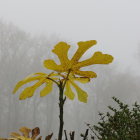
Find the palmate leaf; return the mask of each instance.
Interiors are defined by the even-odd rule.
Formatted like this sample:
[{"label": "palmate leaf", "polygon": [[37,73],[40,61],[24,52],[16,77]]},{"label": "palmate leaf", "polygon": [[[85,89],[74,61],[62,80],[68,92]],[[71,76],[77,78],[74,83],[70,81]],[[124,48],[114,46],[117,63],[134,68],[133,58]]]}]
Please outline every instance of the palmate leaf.
[{"label": "palmate leaf", "polygon": [[53,50],[51,51],[57,55],[61,63],[61,65],[67,65],[69,62],[68,55],[68,51],[70,47],[71,46],[64,42],[59,42],[59,43],[55,45]]},{"label": "palmate leaf", "polygon": [[[85,77],[75,77],[74,75],[70,74],[68,78],[66,83],[65,90],[64,94],[71,100],[73,100],[75,96],[75,94],[72,89],[71,86],[74,88],[77,93],[79,101],[86,103],[87,101],[87,97],[88,97],[87,93],[78,86],[74,81],[77,81],[85,84],[86,83],[87,83],[91,80],[89,78]],[[64,78],[67,76],[63,75]]]},{"label": "palmate leaf", "polygon": [[23,99],[29,98],[33,96],[36,89],[42,85],[46,80],[44,77],[43,79],[42,79],[36,83],[32,86],[25,88],[20,95],[19,99],[21,100],[25,100]]},{"label": "palmate leaf", "polygon": [[40,97],[43,97],[49,94],[52,90],[53,86],[53,82],[49,80],[47,82],[46,80],[46,85],[40,92]]},{"label": "palmate leaf", "polygon": [[[54,82],[59,88],[61,81],[65,83],[61,84],[64,85],[65,92],[64,93],[69,99],[73,100],[75,96],[75,95],[71,87],[72,86],[76,90],[78,97],[79,101],[86,103],[87,101],[87,97],[88,97],[87,93],[83,90],[76,84],[75,85],[74,81],[78,81],[85,84],[86,83],[90,81],[90,78],[96,78],[97,76],[96,72],[90,71],[81,71],[80,69],[87,66],[97,64],[108,64],[112,62],[113,61],[113,57],[112,56],[107,54],[103,54],[102,52],[95,52],[92,57],[83,61],[79,62],[80,59],[84,54],[89,49],[97,43],[96,40],[91,40],[87,41],[81,41],[77,43],[78,45],[78,49],[70,60],[68,56],[68,52],[71,46],[69,45],[65,42],[60,42],[53,47],[55,48],[51,51],[59,58],[60,63],[58,64],[53,60],[49,59],[44,61],[44,66],[48,69],[50,69],[56,71],[55,75],[51,74],[39,73],[34,74],[28,77],[17,83],[13,92],[14,93],[23,85],[29,82],[31,82],[36,80],[39,81],[32,86],[25,88],[20,95],[20,100],[22,100],[33,96],[36,89],[43,84],[47,85],[40,91],[40,97],[43,97],[47,95],[52,91],[53,83]],[[64,75],[68,75],[68,77],[66,76],[61,76]],[[54,77],[58,75],[58,78]],[[73,75],[74,76],[69,76],[69,75]],[[80,76],[81,77],[76,77],[76,76]]]},{"label": "palmate leaf", "polygon": [[72,86],[74,87],[76,91],[78,96],[78,100],[82,102],[87,103],[87,100],[88,94],[78,86],[78,85],[71,81]]},{"label": "palmate leaf", "polygon": [[14,94],[20,87],[29,82],[36,81],[37,79],[37,82],[33,85],[25,88],[21,93],[19,99],[22,100],[32,97],[37,88],[44,84],[46,84],[45,88],[41,90],[40,95],[42,97],[43,97],[50,93],[52,90],[53,83],[52,80],[57,80],[59,79],[55,76],[58,76],[58,73],[55,73],[53,72],[49,74],[43,73],[35,73],[31,75],[30,75],[24,79],[19,82],[18,82],[13,91]]},{"label": "palmate leaf", "polygon": [[67,81],[64,94],[71,100],[73,100],[75,96],[75,95],[70,86],[70,82],[68,81]]},{"label": "palmate leaf", "polygon": [[99,64],[108,64],[112,62],[113,61],[113,57],[112,56],[107,54],[103,54],[102,52],[95,52],[92,57],[83,61],[77,63],[74,67],[74,68],[79,69],[77,68],[85,67],[90,65]]},{"label": "palmate leaf", "polygon": [[[32,74],[28,76],[22,80],[17,83],[13,91],[13,93],[16,93],[19,88],[25,84],[26,84],[33,81],[39,80],[43,77],[48,75],[44,73],[35,73],[33,74]],[[33,76],[34,76],[34,77],[33,78]]]},{"label": "palmate leaf", "polygon": [[90,82],[90,78],[86,77],[74,77],[73,80],[77,81],[84,84]]},{"label": "palmate leaf", "polygon": [[97,43],[96,40],[92,40],[88,41],[82,41],[78,42],[78,48],[76,52],[73,57],[72,56],[71,63],[74,64],[78,62],[78,61],[87,50]]},{"label": "palmate leaf", "polygon": [[74,72],[76,73],[74,74],[81,76],[91,78],[96,78],[97,76],[97,74],[95,72],[91,71],[82,71],[78,70]]}]

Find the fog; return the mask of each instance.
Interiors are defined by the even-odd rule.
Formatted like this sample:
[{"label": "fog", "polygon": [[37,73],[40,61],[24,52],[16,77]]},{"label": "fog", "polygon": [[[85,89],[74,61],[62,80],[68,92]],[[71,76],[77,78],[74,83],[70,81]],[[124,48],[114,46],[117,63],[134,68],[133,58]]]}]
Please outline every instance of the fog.
[{"label": "fog", "polygon": [[[16,131],[19,127],[24,126],[32,127],[40,126],[42,135],[45,135],[51,132],[57,132],[58,124],[58,96],[57,89],[55,86],[52,94],[40,99],[38,91],[35,96],[30,99],[23,101],[18,101],[19,91],[16,95],[12,95],[12,91],[16,83],[23,78],[28,75],[35,72],[51,72],[46,69],[42,67],[42,63],[45,58],[53,58],[51,50],[56,43],[60,41],[57,37],[53,36],[49,38],[43,36],[37,37],[33,37],[11,24],[6,24],[1,21],[0,24],[0,50],[1,54],[0,61],[1,66],[0,73],[0,87],[1,91],[0,96],[0,135],[4,137],[8,135],[11,131]],[[77,134],[83,132],[85,128],[85,122],[93,123],[98,120],[98,111],[106,111],[108,104],[113,104],[111,99],[112,95],[117,97],[129,104],[135,101],[140,101],[140,97],[139,92],[140,89],[139,84],[139,77],[129,72],[122,73],[117,70],[117,64],[112,64],[108,65],[102,66],[97,66],[91,67],[98,75],[98,79],[93,79],[91,83],[83,87],[89,93],[89,99],[87,104],[79,103],[76,98],[73,102],[68,100],[65,106],[65,127],[68,131],[75,130]],[[71,49],[71,55],[75,50]],[[72,43],[71,45],[76,45],[76,43]],[[84,58],[88,57],[88,55],[85,55]]]},{"label": "fog", "polygon": [[[65,107],[65,112],[64,116],[65,122],[65,128],[68,132],[74,130],[78,134],[84,132],[86,128],[85,122],[91,123],[95,124],[98,120],[98,111],[106,111],[108,105],[115,105],[110,97],[114,96],[117,97],[126,103],[131,104],[136,101],[140,102],[140,85],[139,87],[140,77],[139,71],[140,65],[140,40],[139,36],[140,32],[140,23],[139,16],[140,10],[138,5],[139,1],[120,0],[111,2],[111,0],[105,1],[90,1],[86,2],[77,0],[75,3],[74,1],[68,2],[63,1],[58,2],[54,1],[28,1],[19,1],[15,0],[11,1],[6,0],[4,1],[0,1],[0,79],[0,137],[8,137],[10,132],[17,131],[22,126],[26,126],[31,128],[39,126],[41,130],[41,135],[45,136],[54,131],[56,138],[58,130],[58,91],[55,85],[52,93],[43,98],[39,98],[39,89],[32,98],[22,101],[18,101],[19,94],[21,90],[15,95],[12,94],[12,90],[17,82],[32,73],[39,72],[51,72],[43,67],[43,60],[50,58],[56,59],[51,51],[54,45],[60,41],[65,41],[75,47],[77,41],[94,39],[98,40],[98,44],[85,54],[84,59],[88,58],[91,54],[90,52],[99,50],[114,56],[114,63],[107,65],[96,65],[89,68],[96,72],[98,76],[97,78],[92,80],[89,84],[84,85],[83,89],[87,91],[89,95],[87,104],[79,103],[76,98],[74,101],[67,100]],[[70,50],[70,56],[75,52],[76,48]],[[79,135],[77,135],[77,139],[79,139]]]},{"label": "fog", "polygon": [[140,10],[139,6],[140,4],[139,0],[115,0],[81,0],[58,0],[60,1],[52,0],[6,0],[0,0],[0,18],[6,22],[11,22],[13,23],[22,29],[34,35],[42,34],[46,34],[48,37],[53,34],[58,37],[66,40],[70,42],[75,42],[83,40],[97,39],[99,47],[96,48],[102,50],[107,53],[111,53],[115,58],[115,62],[117,62],[119,66],[120,70],[125,70],[125,66],[131,66],[134,71],[138,71],[140,67],[137,67],[137,62],[133,56],[137,55],[136,52],[139,45],[140,39],[140,20],[139,18]]}]

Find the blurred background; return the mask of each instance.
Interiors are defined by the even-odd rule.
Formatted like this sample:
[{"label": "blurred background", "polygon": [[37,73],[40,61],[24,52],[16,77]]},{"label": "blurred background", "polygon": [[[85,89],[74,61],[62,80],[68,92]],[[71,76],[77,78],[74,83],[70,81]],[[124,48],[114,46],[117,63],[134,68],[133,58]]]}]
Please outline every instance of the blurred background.
[{"label": "blurred background", "polygon": [[22,89],[15,95],[12,95],[12,91],[16,83],[31,73],[40,72],[51,72],[43,67],[43,59],[58,59],[51,51],[54,45],[60,41],[65,41],[72,46],[69,53],[70,58],[75,53],[78,41],[97,40],[97,45],[92,48],[84,55],[82,59],[88,58],[96,51],[101,51],[110,54],[114,56],[114,63],[107,65],[96,65],[84,69],[90,69],[97,73],[98,77],[96,79],[92,79],[90,83],[83,86],[83,89],[87,91],[89,95],[88,103],[86,104],[78,102],[76,98],[74,101],[67,100],[65,107],[65,129],[68,131],[76,131],[78,139],[80,133],[84,132],[86,128],[85,122],[95,124],[98,120],[98,111],[105,112],[108,105],[115,105],[111,98],[113,95],[122,101],[131,105],[136,101],[140,102],[140,75],[139,71],[140,67],[140,16],[139,0],[119,0],[115,1],[109,0],[104,1],[98,0],[58,0],[60,1],[52,0],[0,0],[0,137],[8,137],[10,132],[17,131],[20,127],[25,126],[32,128],[38,126],[40,127],[42,136],[47,135],[53,131],[57,137],[58,127],[58,98],[57,87],[55,87],[52,93],[43,98],[39,98],[39,89],[33,97],[24,101],[19,101],[18,98],[19,94]]}]

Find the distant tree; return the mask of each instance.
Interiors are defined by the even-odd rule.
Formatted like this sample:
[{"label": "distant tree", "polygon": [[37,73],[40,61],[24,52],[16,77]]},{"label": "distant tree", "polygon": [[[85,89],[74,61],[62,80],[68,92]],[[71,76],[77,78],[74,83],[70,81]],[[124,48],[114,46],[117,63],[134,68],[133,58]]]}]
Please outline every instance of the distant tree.
[{"label": "distant tree", "polygon": [[[34,37],[20,29],[12,24],[8,23],[6,23],[0,20],[0,62],[1,66],[0,71],[0,113],[0,134],[1,136],[5,136],[11,132],[11,130],[16,129],[23,125],[26,125],[26,123],[30,124],[31,127],[35,127],[37,125],[35,124],[39,122],[39,119],[47,120],[48,124],[47,128],[43,128],[46,130],[50,130],[50,124],[52,124],[50,120],[48,119],[52,119],[53,113],[56,112],[55,109],[50,113],[50,117],[46,117],[42,113],[38,119],[36,114],[39,114],[41,110],[42,111],[47,112],[47,110],[51,108],[55,108],[54,105],[53,101],[52,101],[54,97],[52,95],[48,100],[46,104],[46,100],[44,100],[40,102],[39,98],[34,97],[34,99],[32,99],[30,103],[26,102],[15,102],[16,98],[12,97],[12,94],[10,97],[10,94],[12,91],[14,84],[20,79],[29,73],[37,71],[42,70],[42,68],[40,68],[40,62],[41,62],[43,58],[50,55],[48,51],[49,50],[51,50],[51,46],[53,46],[57,41],[58,43],[58,39],[55,35],[50,38],[41,36]],[[45,101],[46,105],[47,106],[40,107]]]}]

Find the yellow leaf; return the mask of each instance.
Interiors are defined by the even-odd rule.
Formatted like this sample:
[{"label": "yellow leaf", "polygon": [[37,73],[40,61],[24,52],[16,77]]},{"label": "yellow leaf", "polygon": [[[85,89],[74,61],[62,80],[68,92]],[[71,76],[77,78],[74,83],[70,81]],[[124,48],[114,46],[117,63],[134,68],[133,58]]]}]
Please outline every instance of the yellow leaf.
[{"label": "yellow leaf", "polygon": [[32,86],[25,88],[21,94],[20,95],[19,99],[22,100],[26,99],[27,98],[32,97],[36,89],[44,83],[46,79],[43,79],[41,80]]},{"label": "yellow leaf", "polygon": [[28,138],[29,136],[29,134],[31,131],[32,130],[26,127],[23,127],[18,130],[22,133],[22,135]]},{"label": "yellow leaf", "polygon": [[61,65],[57,65],[54,61],[55,60],[47,59],[49,60],[45,60],[44,63],[44,67],[48,68],[49,69],[54,70],[60,72],[64,71],[63,67]]},{"label": "yellow leaf", "polygon": [[77,63],[74,67],[74,68],[79,69],[79,68],[91,65],[96,64],[108,64],[112,62],[113,61],[113,57],[110,55],[106,54],[102,54],[102,52],[95,52],[93,56],[92,57],[88,59]]},{"label": "yellow leaf", "polygon": [[31,140],[33,139],[22,136],[20,136],[16,138],[11,138],[8,140]]},{"label": "yellow leaf", "polygon": [[75,74],[85,77],[92,78],[96,78],[97,76],[97,74],[95,72],[91,71],[83,71],[78,70],[74,71]]},{"label": "yellow leaf", "polygon": [[77,50],[73,57],[72,56],[71,63],[73,63],[74,64],[78,62],[78,61],[85,52],[90,48],[97,43],[96,40],[89,40],[91,41],[87,41],[83,42],[84,41],[78,42],[78,44],[79,48]]},{"label": "yellow leaf", "polygon": [[71,79],[74,80],[75,80],[82,83],[86,83],[90,82],[90,78],[84,77],[75,77]]},{"label": "yellow leaf", "polygon": [[32,74],[27,77],[30,77],[36,75],[44,76],[48,75],[48,74],[40,72],[38,72],[33,74]]},{"label": "yellow leaf", "polygon": [[23,100],[29,97],[32,97],[35,91],[35,88],[30,87],[26,87],[28,88],[25,88],[22,92],[19,97],[20,100]]},{"label": "yellow leaf", "polygon": [[56,45],[52,51],[53,52],[57,55],[62,65],[67,65],[69,61],[67,54],[70,47],[71,46],[64,42],[60,42],[57,44]]},{"label": "yellow leaf", "polygon": [[[22,136],[20,136],[16,138],[8,138],[7,140],[24,140],[26,139]],[[21,138],[22,138],[23,139],[21,139]]]},{"label": "yellow leaf", "polygon": [[73,100],[75,96],[75,95],[70,86],[70,82],[68,81],[67,80],[65,90],[64,94],[70,99]]},{"label": "yellow leaf", "polygon": [[12,132],[11,135],[12,137],[16,137],[20,136],[20,134],[15,132]]},{"label": "yellow leaf", "polygon": [[87,100],[88,94],[78,86],[78,85],[71,81],[71,83],[75,89],[77,93],[78,97],[78,100],[82,102],[87,103]]},{"label": "yellow leaf", "polygon": [[49,74],[48,77],[49,77],[60,76],[58,75],[60,74],[56,73],[53,72]]},{"label": "yellow leaf", "polygon": [[[43,77],[41,76],[44,76],[44,73],[34,73],[36,74],[32,74],[24,79],[18,82],[15,87],[13,91],[13,93],[17,93],[16,92],[20,87],[29,82],[36,81],[34,80],[39,80]],[[40,76],[32,77],[30,77],[37,74],[41,75]],[[46,74],[45,73],[45,75],[46,75]]]},{"label": "yellow leaf", "polygon": [[52,90],[53,82],[49,80],[46,82],[46,85],[42,91],[41,89],[40,96],[43,97],[49,94]]}]

